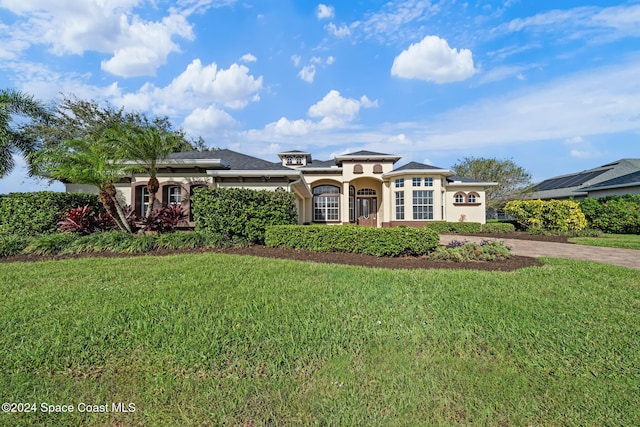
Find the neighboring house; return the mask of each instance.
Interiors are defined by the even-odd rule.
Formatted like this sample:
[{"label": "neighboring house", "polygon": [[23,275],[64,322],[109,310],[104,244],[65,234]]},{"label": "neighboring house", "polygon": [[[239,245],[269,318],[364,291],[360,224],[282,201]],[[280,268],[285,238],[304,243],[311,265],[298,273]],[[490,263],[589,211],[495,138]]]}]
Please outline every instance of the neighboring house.
[{"label": "neighboring house", "polygon": [[535,190],[529,197],[533,199],[541,199],[545,200],[556,199],[582,199],[586,197],[601,197],[611,195],[640,194],[640,178],[638,174],[640,170],[640,159],[628,158],[581,172],[554,177],[546,180],[536,185]]},{"label": "neighboring house", "polygon": [[[300,223],[357,224],[379,227],[410,226],[421,226],[430,221],[452,221],[485,222],[485,187],[497,184],[456,177],[450,170],[415,162],[393,169],[401,156],[363,151],[338,156],[330,161],[313,160],[310,153],[299,151],[279,152],[280,162],[272,162],[225,149],[208,151],[175,153],[161,164],[157,177],[161,185],[154,207],[170,204],[180,204],[189,212],[190,199],[194,189],[201,186],[223,188],[246,188],[260,190],[284,190],[294,193]],[[123,203],[131,205],[140,216],[148,205],[149,199],[146,187],[148,176],[136,173],[116,184]],[[85,187],[67,184],[67,191],[88,191]]]}]

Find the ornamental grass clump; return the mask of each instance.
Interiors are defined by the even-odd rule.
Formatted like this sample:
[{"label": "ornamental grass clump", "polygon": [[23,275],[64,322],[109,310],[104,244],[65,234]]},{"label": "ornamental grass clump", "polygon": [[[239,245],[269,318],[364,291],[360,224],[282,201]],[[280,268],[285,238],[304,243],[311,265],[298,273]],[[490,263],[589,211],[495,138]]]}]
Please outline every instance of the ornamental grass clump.
[{"label": "ornamental grass clump", "polygon": [[479,243],[467,242],[453,241],[445,246],[440,246],[433,252],[429,255],[429,259],[436,261],[452,261],[456,262],[479,261],[492,261],[511,258],[513,256],[509,247],[498,241],[494,241],[484,240]]}]

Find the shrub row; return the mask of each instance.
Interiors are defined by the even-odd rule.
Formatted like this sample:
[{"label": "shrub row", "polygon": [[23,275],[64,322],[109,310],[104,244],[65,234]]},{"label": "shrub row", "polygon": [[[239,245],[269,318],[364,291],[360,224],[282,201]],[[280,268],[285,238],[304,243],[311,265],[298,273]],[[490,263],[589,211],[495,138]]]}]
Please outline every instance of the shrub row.
[{"label": "shrub row", "polygon": [[265,239],[265,231],[268,226],[276,225],[295,224],[297,220],[297,212],[293,193],[282,191],[259,191],[235,188],[197,188],[191,198],[193,216],[196,230],[214,234],[222,233],[231,239],[240,238],[255,243],[263,243]]},{"label": "shrub row", "polygon": [[487,233],[500,233],[515,232],[515,226],[510,223],[491,223],[483,224],[475,222],[447,222],[437,221],[428,223],[426,227],[435,231],[441,234],[455,233],[458,234],[468,234],[484,232]]},{"label": "shrub row", "polygon": [[362,227],[345,225],[341,226],[313,225],[309,226],[288,225],[284,226],[272,226],[267,228],[265,242],[267,246],[309,250],[320,252],[334,252],[357,253],[378,256],[396,256],[409,255],[414,256],[427,254],[435,249],[439,243],[439,236],[436,231],[428,228],[410,228],[406,227],[388,228],[382,228]]},{"label": "shrub row", "polygon": [[10,193],[0,198],[0,223],[2,232],[5,233],[30,236],[55,232],[62,215],[69,209],[86,205],[101,206],[97,195],[80,193],[37,192],[29,193]]},{"label": "shrub row", "polygon": [[0,256],[4,257],[24,254],[43,255],[92,253],[110,252],[115,253],[142,253],[160,249],[176,250],[209,247],[223,247],[243,245],[247,242],[229,240],[225,236],[194,232],[180,232],[163,234],[143,235],[136,235],[121,231],[108,231],[84,235],[73,233],[61,233],[49,234],[32,237],[9,235],[0,235]]},{"label": "shrub row", "polygon": [[580,207],[588,222],[590,227],[599,229],[606,233],[619,234],[640,234],[640,195],[625,195],[621,196],[604,197],[599,199],[587,198],[580,202]]},{"label": "shrub row", "polygon": [[537,200],[528,200],[526,201],[511,201],[506,204],[504,210],[506,213],[516,219],[523,227],[529,231],[547,230],[559,232],[574,231],[582,230],[587,227],[587,221],[578,203],[571,200],[551,200],[547,201]]}]

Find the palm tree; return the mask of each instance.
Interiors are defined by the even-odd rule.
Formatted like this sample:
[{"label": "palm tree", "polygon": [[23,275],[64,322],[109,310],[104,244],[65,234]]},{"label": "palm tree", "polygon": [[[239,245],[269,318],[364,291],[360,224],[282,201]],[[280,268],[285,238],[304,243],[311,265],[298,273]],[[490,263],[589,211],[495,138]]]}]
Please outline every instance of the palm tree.
[{"label": "palm tree", "polygon": [[35,142],[29,138],[22,132],[11,127],[12,115],[19,115],[35,119],[40,118],[45,118],[49,115],[43,104],[32,97],[22,92],[9,89],[0,90],[0,178],[11,172],[15,166],[13,155],[16,151],[20,152],[26,157],[33,153],[35,149]]},{"label": "palm tree", "polygon": [[183,137],[175,133],[166,131],[152,126],[144,127],[129,127],[128,131],[121,133],[118,141],[121,151],[121,157],[136,164],[129,169],[142,171],[150,176],[147,184],[147,188],[149,195],[149,201],[145,215],[148,218],[151,213],[159,187],[159,182],[157,178],[158,169],[158,165],[169,157],[169,155],[175,152],[183,141]]},{"label": "palm tree", "polygon": [[114,182],[126,175],[124,168],[113,156],[116,151],[108,132],[104,132],[103,136],[94,140],[81,139],[63,141],[57,146],[44,149],[34,154],[34,163],[38,169],[39,174],[45,176],[78,184],[93,185],[99,189],[99,197],[105,209],[112,217],[120,229],[132,232],[123,210],[117,198]]}]

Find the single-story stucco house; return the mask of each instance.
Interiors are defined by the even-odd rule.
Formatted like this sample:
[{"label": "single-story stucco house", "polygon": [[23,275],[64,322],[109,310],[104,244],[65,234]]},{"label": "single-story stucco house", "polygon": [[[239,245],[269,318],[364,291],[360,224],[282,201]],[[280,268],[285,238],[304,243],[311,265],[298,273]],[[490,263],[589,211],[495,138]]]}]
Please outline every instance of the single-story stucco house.
[{"label": "single-story stucco house", "polygon": [[[411,226],[422,226],[431,221],[461,221],[485,223],[485,188],[496,184],[457,177],[449,169],[413,162],[394,168],[401,156],[364,151],[337,156],[333,160],[325,161],[314,160],[309,152],[291,151],[279,153],[279,162],[272,162],[226,149],[208,151],[175,153],[161,163],[157,177],[161,185],[154,207],[170,204],[180,204],[188,213],[190,209],[190,197],[196,187],[243,188],[262,190],[286,190],[295,195],[299,223],[358,224],[378,227]],[[139,215],[145,210],[149,199],[146,187],[148,176],[136,172],[116,184],[122,202],[132,206]],[[68,183],[66,191],[93,191],[88,187]]]}]

